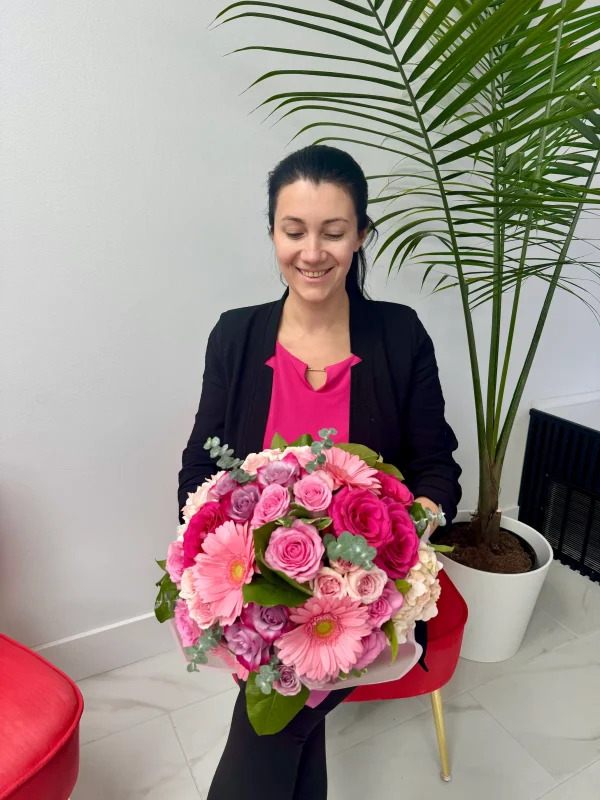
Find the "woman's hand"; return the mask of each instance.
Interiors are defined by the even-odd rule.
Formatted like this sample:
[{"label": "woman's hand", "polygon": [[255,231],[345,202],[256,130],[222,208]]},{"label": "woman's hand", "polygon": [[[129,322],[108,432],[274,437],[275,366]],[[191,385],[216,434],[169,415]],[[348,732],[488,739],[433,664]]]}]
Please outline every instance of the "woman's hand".
[{"label": "woman's hand", "polygon": [[[415,498],[415,502],[420,503],[423,507],[428,509],[435,515],[437,515],[439,511],[439,507],[433,501],[426,497],[423,496]],[[435,519],[432,524],[431,531],[431,535],[435,531],[439,523],[438,519]]]}]

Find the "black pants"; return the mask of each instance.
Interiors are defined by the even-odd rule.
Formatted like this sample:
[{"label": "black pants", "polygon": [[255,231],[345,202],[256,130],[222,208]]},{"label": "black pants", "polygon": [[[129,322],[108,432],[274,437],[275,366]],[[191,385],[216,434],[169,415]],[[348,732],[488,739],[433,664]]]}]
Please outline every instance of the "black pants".
[{"label": "black pants", "polygon": [[248,719],[243,685],[234,708],[231,728],[225,749],[216,772],[208,796],[208,800],[327,800],[327,776],[325,734],[325,717],[351,693],[352,689],[332,691],[325,700],[314,709],[306,707],[277,735],[257,736]]}]

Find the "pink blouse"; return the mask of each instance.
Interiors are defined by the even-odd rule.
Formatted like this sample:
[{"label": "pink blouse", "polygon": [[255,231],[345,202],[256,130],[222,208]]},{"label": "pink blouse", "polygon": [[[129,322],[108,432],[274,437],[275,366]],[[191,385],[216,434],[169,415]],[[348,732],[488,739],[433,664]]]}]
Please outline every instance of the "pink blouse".
[{"label": "pink blouse", "polygon": [[288,442],[292,442],[305,433],[311,434],[314,439],[318,439],[318,431],[325,427],[335,428],[338,434],[333,437],[336,442],[349,442],[351,367],[362,360],[354,355],[339,363],[325,368],[327,377],[325,385],[315,390],[306,378],[307,365],[284,348],[278,341],[275,354],[265,363],[274,370],[270,409],[264,437],[264,449],[270,448],[274,434],[278,433]]}]

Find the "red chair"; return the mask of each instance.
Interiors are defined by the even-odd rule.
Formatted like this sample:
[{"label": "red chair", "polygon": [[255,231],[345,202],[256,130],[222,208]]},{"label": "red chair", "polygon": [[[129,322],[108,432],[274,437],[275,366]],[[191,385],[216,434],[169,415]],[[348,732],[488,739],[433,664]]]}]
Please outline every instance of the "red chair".
[{"label": "red chair", "polygon": [[447,749],[441,689],[451,678],[458,664],[464,629],[468,615],[466,603],[446,573],[442,571],[439,576],[442,591],[438,606],[438,615],[428,623],[428,641],[426,661],[429,671],[427,672],[417,665],[406,675],[398,681],[358,687],[344,702],[359,702],[407,698],[430,693],[441,760],[441,776],[444,781],[451,781],[451,774]]},{"label": "red chair", "polygon": [[63,673],[36,653],[0,633],[0,800],[67,800],[76,782],[79,766],[79,723],[83,708],[83,699],[77,686]]}]

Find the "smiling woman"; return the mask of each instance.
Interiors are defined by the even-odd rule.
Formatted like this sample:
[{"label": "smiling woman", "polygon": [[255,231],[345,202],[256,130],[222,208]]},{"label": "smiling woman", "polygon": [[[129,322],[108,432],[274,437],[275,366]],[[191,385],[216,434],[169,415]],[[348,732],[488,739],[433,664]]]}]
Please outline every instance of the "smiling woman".
[{"label": "smiling woman", "polygon": [[[269,229],[281,273],[288,288],[279,301],[225,312],[208,339],[202,395],[193,431],[183,456],[179,498],[180,507],[216,468],[204,447],[208,437],[220,437],[241,459],[270,447],[275,432],[289,441],[324,428],[335,428],[335,442],[360,442],[383,456],[385,462],[396,465],[405,476],[407,491],[436,514],[440,504],[452,519],[460,496],[459,469],[451,456],[458,444],[444,417],[444,405],[432,343],[413,310],[398,304],[372,301],[365,296],[366,258],[363,246],[376,231],[367,214],[368,188],[362,169],[348,153],[325,145],[312,145],[287,156],[269,175]],[[320,701],[306,705],[282,731],[266,738],[257,735],[248,720],[243,691],[237,703],[226,747],[209,793],[209,800],[273,797],[282,800],[325,800],[327,792],[325,745],[325,717],[351,690],[337,689]],[[313,621],[312,637],[335,644],[340,624],[356,627],[357,647],[368,648],[370,629],[357,616],[350,590],[325,612],[307,602],[303,608]],[[403,533],[390,517],[387,526],[382,521],[378,535],[400,538]],[[197,557],[207,568],[206,583],[213,586],[211,553]],[[284,529],[281,552],[270,555],[284,558],[291,531]],[[426,645],[426,626],[420,621],[416,639]],[[317,661],[310,666],[318,675],[322,665]],[[301,656],[305,641],[296,641]],[[333,490],[324,485],[320,493]]]}]

